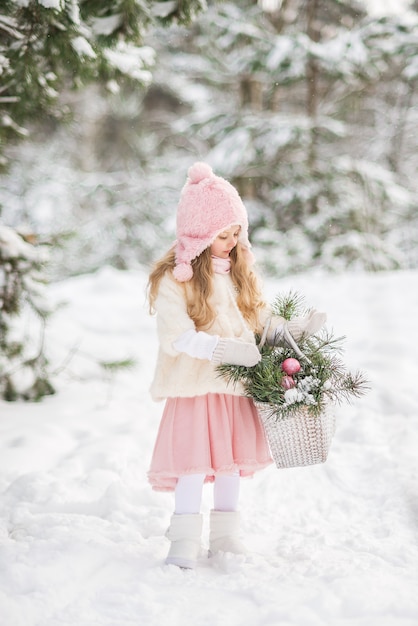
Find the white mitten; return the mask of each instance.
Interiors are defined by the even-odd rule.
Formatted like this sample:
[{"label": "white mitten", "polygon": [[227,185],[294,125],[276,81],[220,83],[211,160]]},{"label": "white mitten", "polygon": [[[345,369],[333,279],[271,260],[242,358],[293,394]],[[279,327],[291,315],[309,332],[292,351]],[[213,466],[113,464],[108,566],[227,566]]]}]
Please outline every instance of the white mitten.
[{"label": "white mitten", "polygon": [[239,365],[249,367],[255,366],[261,359],[261,355],[256,345],[248,342],[243,342],[232,339],[219,339],[218,343],[214,351],[212,358],[212,362],[216,364],[228,364]]},{"label": "white mitten", "polygon": [[326,313],[313,310],[309,312],[309,314],[303,317],[293,319],[288,322],[288,329],[296,341],[300,340],[303,337],[308,337],[318,332],[325,323],[327,318]]},{"label": "white mitten", "polygon": [[308,337],[319,331],[326,321],[326,314],[312,309],[309,314],[303,317],[298,317],[286,322],[278,318],[273,317],[270,321],[270,325],[266,338],[268,345],[280,345],[284,340],[284,327],[286,326],[293,338],[298,341],[303,337]]}]

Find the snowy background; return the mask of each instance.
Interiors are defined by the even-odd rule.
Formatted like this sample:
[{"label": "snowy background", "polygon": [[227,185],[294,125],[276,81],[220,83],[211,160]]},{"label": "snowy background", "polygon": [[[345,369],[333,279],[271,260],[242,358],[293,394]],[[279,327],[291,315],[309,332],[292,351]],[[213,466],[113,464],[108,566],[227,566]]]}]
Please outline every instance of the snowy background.
[{"label": "snowy background", "polygon": [[364,4],[366,5],[368,10],[371,15],[376,15],[401,14],[407,9],[410,3],[406,0],[367,0]]},{"label": "snowy background", "polygon": [[[48,328],[48,351],[59,372],[56,378],[58,393],[36,404],[0,402],[0,623],[5,626],[149,626],[166,625],[293,626],[415,626],[418,622],[418,509],[417,492],[418,406],[416,348],[417,343],[418,271],[412,270],[374,274],[358,273],[334,275],[311,273],[265,283],[267,298],[292,288],[305,295],[308,304],[327,311],[330,329],[346,336],[346,360],[350,368],[366,371],[373,391],[353,405],[339,408],[337,432],[326,464],[309,468],[278,470],[272,466],[241,484],[242,533],[251,554],[207,559],[203,554],[195,572],[163,565],[169,542],[163,537],[172,511],[172,495],[152,492],[147,482],[146,475],[163,405],[152,403],[148,393],[157,347],[154,319],[148,315],[145,303],[146,273],[103,268],[98,273],[64,280],[49,287],[51,298],[60,306]],[[130,370],[109,375],[96,363],[117,358],[135,358],[138,364]],[[210,486],[205,486],[203,510],[206,516],[212,504]]]},{"label": "snowy background", "polygon": [[[39,279],[51,279],[46,298],[58,307],[47,324],[45,349],[51,365],[46,373],[58,392],[38,403],[0,402],[0,626],[261,626],[418,626],[417,378],[418,247],[417,172],[417,2],[406,14],[404,0],[368,0],[372,21],[350,2],[315,2],[315,15],[303,1],[288,2],[282,32],[270,27],[254,3],[214,3],[192,27],[152,28],[144,42],[115,30],[111,38],[128,60],[142,51],[146,78],[119,91],[110,61],[109,97],[98,85],[69,94],[54,70],[65,67],[78,85],[81,67],[95,74],[97,66],[72,38],[86,33],[85,22],[61,30],[59,59],[48,44],[51,11],[60,6],[63,20],[74,17],[82,0],[37,2],[40,13],[26,12],[13,47],[5,36],[0,63],[8,115],[0,117],[0,166],[10,165],[0,176],[0,218],[51,255],[40,274],[31,244],[19,260],[9,249],[10,233],[0,244],[0,296],[2,312],[0,375],[12,371],[30,387],[34,375],[15,366],[36,348],[42,369],[43,354],[39,344],[43,299],[36,315],[14,319],[13,295],[37,302]],[[145,299],[148,266],[173,240],[175,207],[187,167],[199,157],[236,184],[251,214],[252,237],[265,278],[266,297],[294,289],[305,296],[307,305],[327,311],[330,329],[345,336],[348,367],[366,372],[372,391],[350,406],[337,407],[337,431],[325,465],[278,471],[273,465],[242,484],[242,535],[249,549],[249,556],[201,556],[196,572],[163,565],[169,544],[164,536],[173,508],[173,495],[152,492],[146,477],[163,406],[152,402],[148,392],[157,352],[155,320],[148,315]],[[108,11],[115,29],[120,23],[120,2],[82,3],[91,20]],[[206,485],[203,502],[205,547],[213,491]],[[20,1],[1,8],[0,21],[8,26]],[[46,119],[32,127],[34,112],[52,98]],[[124,3],[138,12],[132,26],[143,19],[144,3]],[[132,368],[117,370],[103,365],[132,360]],[[89,32],[103,59],[109,49]],[[73,117],[64,127],[58,120],[71,109]],[[27,136],[31,138],[17,145],[15,134]],[[30,54],[15,55],[31,43]]]}]

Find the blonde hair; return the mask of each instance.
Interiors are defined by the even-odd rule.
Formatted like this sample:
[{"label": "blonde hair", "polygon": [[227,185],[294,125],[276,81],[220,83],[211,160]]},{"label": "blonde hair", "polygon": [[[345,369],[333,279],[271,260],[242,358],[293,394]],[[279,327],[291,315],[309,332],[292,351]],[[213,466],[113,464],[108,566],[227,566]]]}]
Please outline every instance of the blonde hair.
[{"label": "blonde hair", "polygon": [[[210,297],[213,292],[213,273],[210,248],[208,248],[192,261],[193,275],[190,281],[178,284],[183,286],[189,317],[194,321],[196,328],[201,330],[210,327],[216,317],[216,313],[210,305]],[[255,273],[249,265],[244,247],[239,243],[231,252],[231,278],[238,292],[237,304],[245,320],[254,332],[260,331],[258,319],[260,310],[266,306],[263,299],[258,279]],[[148,289],[148,296],[151,314],[155,313],[155,303],[158,293],[160,281],[167,272],[172,272],[175,265],[175,251],[173,247],[155,264],[149,276]]]}]

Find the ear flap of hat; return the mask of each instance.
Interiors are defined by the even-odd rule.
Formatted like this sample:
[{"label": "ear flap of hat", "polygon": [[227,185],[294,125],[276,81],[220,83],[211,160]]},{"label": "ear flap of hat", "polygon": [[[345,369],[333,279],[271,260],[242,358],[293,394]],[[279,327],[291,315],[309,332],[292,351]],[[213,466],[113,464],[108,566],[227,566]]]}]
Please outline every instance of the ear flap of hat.
[{"label": "ear flap of hat", "polygon": [[186,262],[184,262],[176,265],[173,270],[173,275],[176,280],[180,282],[187,282],[192,278],[193,274],[193,270],[191,264]]}]

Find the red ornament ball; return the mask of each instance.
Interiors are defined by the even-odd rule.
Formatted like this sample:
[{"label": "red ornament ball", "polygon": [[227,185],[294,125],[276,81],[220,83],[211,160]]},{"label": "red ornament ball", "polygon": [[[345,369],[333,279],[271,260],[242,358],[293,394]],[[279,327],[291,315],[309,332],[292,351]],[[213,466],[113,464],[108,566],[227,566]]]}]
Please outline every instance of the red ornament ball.
[{"label": "red ornament ball", "polygon": [[283,388],[287,390],[293,388],[295,385],[296,384],[292,376],[286,375],[282,378],[282,379],[281,383],[283,387]]},{"label": "red ornament ball", "polygon": [[301,366],[298,360],[294,358],[288,358],[283,361],[283,362],[281,367],[284,372],[289,375],[292,375],[300,371],[301,367]]}]

